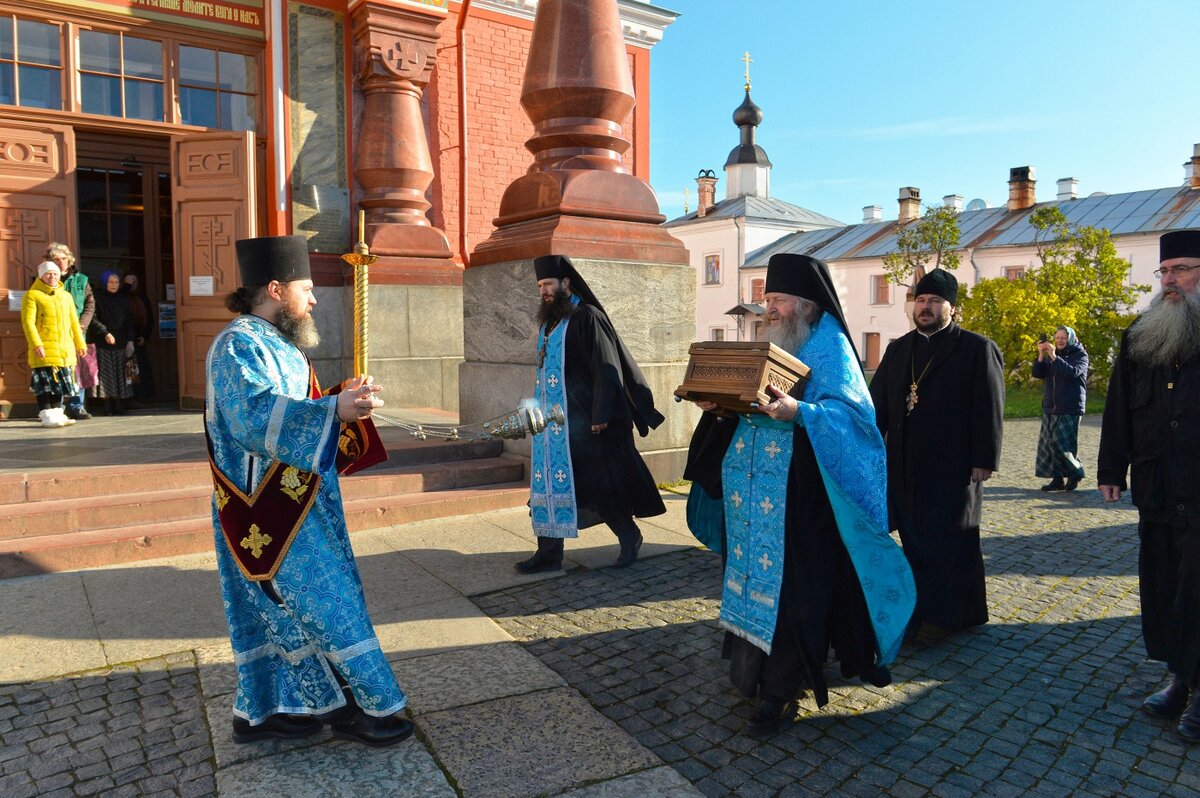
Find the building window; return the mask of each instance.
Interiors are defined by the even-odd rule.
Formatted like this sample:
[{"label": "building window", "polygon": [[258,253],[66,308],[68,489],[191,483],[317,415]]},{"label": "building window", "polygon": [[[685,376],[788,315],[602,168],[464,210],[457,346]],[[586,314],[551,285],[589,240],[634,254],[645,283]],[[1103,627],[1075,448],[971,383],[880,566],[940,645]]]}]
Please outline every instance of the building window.
[{"label": "building window", "polygon": [[182,45],[179,49],[179,98],[181,115],[183,124],[235,131],[258,130],[257,90],[258,84],[257,65],[254,57],[243,54]]},{"label": "building window", "polygon": [[871,304],[876,305],[891,305],[891,287],[886,275],[871,275]]},{"label": "building window", "polygon": [[704,256],[704,282],[707,286],[721,283],[720,254],[709,254]]},{"label": "building window", "polygon": [[2,17],[0,21],[0,104],[17,105],[41,109],[62,110],[63,83],[60,26],[12,17]]},{"label": "building window", "polygon": [[82,30],[79,37],[80,55],[81,105],[84,113],[164,122],[164,86],[163,47],[162,42],[100,31]]},{"label": "building window", "polygon": [[764,303],[765,279],[752,279],[750,284],[751,292],[751,302],[760,304]]},{"label": "building window", "polygon": [[1026,269],[1022,266],[1012,266],[1004,268],[1004,276],[1007,280],[1012,281],[1018,280],[1024,276]]},{"label": "building window", "polygon": [[710,341],[725,341],[725,328],[715,327],[710,329]]}]

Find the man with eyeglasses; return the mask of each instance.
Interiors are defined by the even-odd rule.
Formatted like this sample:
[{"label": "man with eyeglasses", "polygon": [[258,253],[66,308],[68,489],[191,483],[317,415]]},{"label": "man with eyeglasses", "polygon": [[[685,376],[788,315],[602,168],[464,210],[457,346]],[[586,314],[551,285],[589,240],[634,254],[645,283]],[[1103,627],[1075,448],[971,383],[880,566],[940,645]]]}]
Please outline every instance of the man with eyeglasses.
[{"label": "man with eyeglasses", "polygon": [[1172,678],[1170,684],[1144,701],[1143,711],[1157,718],[1180,718],[1176,732],[1186,743],[1200,743],[1200,696],[1196,691],[1200,668],[1200,492],[1196,489],[1200,474],[1200,229],[1172,231],[1160,237],[1160,293],[1126,331],[1114,365],[1103,420],[1097,473],[1100,493],[1107,503],[1119,500],[1131,467],[1131,498],[1139,513],[1139,575],[1143,636],[1149,658],[1165,662]]}]

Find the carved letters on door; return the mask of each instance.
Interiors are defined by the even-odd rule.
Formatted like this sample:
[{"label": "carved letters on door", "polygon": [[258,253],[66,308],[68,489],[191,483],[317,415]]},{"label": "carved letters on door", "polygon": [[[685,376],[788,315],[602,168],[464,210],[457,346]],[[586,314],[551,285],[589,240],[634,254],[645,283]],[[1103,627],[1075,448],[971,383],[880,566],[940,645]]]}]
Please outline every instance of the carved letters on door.
[{"label": "carved letters on door", "polygon": [[176,305],[181,407],[202,408],[205,394],[204,358],[214,337],[232,317],[224,306],[224,297],[238,287],[238,274],[234,241],[256,235],[255,154],[253,133],[193,134],[172,139],[172,167],[176,254]]}]

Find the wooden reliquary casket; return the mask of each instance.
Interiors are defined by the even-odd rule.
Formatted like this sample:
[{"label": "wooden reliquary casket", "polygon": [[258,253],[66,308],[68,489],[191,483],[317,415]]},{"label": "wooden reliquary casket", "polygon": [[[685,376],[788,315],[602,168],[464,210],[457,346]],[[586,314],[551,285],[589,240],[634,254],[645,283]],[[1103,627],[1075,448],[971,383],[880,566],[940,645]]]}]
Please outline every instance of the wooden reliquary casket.
[{"label": "wooden reliquary casket", "polygon": [[711,401],[725,411],[735,413],[761,412],[754,405],[766,404],[774,400],[767,390],[768,385],[799,399],[812,371],[809,367],[779,347],[764,341],[749,342],[695,342],[689,349],[690,359],[683,382],[674,392],[675,397],[692,401]]}]

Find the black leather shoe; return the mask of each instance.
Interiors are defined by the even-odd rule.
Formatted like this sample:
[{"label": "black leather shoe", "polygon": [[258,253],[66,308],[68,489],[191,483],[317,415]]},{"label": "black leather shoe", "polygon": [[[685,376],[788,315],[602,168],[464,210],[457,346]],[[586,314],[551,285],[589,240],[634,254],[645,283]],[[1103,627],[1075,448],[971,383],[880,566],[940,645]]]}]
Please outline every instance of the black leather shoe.
[{"label": "black leather shoe", "polygon": [[1044,492],[1049,492],[1066,490],[1066,485],[1060,477],[1055,477],[1051,482],[1041,487],[1040,490]]},{"label": "black leather shoe", "polygon": [[383,717],[373,717],[355,707],[352,712],[345,713],[342,717],[331,722],[331,729],[334,737],[358,742],[374,747],[383,747],[402,742],[412,736],[415,728],[413,723],[399,713]]},{"label": "black leather shoe", "polygon": [[524,574],[530,574],[560,570],[562,566],[562,562],[564,546],[563,539],[539,536],[537,550],[533,556],[514,565],[516,572]]},{"label": "black leather shoe", "polygon": [[65,408],[65,413],[67,417],[76,420],[87,420],[93,418],[83,406],[71,405]]},{"label": "black leather shoe", "polygon": [[1065,485],[1063,489],[1065,491],[1073,491],[1079,486],[1080,479],[1072,477],[1067,479]]},{"label": "black leather shoe", "polygon": [[252,725],[246,720],[238,717],[233,718],[233,742],[240,744],[248,743],[270,738],[290,739],[306,737],[318,733],[323,725],[320,720],[306,715],[277,714],[269,716],[262,724]]},{"label": "black leather shoe", "polygon": [[748,721],[745,730],[748,735],[759,738],[771,736],[779,731],[782,725],[786,703],[767,699],[763,699],[754,713]]},{"label": "black leather shoe", "polygon": [[1190,744],[1200,743],[1200,693],[1199,691],[1187,710],[1183,715],[1177,729],[1177,733],[1182,740]]},{"label": "black leather shoe", "polygon": [[[1142,706],[1143,711],[1152,716],[1160,718],[1171,718],[1176,717],[1183,713],[1188,704],[1189,688],[1177,677],[1173,677],[1171,683],[1165,688],[1153,694],[1146,699]],[[1200,716],[1196,716],[1196,723],[1200,725]]]},{"label": "black leather shoe", "polygon": [[636,540],[621,541],[621,549],[620,554],[613,567],[622,568],[627,567],[633,564],[637,560],[643,540],[642,534],[638,533]]}]

